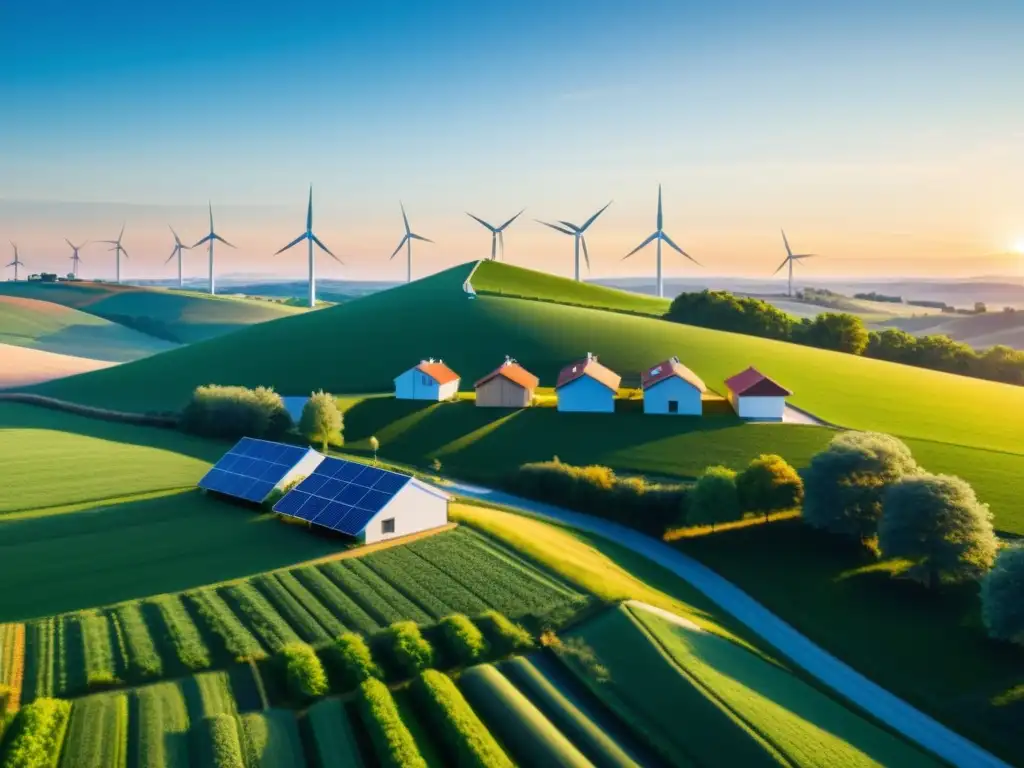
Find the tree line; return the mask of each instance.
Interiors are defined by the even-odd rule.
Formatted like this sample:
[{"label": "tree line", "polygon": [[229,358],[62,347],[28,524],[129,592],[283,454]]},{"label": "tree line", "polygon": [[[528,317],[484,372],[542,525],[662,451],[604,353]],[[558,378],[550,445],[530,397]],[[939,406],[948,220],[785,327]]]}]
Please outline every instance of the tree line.
[{"label": "tree line", "polygon": [[761,299],[737,296],[725,291],[705,290],[676,296],[664,318],[670,321],[773,339],[946,372],[1017,385],[1024,385],[1024,352],[1000,344],[979,352],[968,345],[939,334],[916,337],[900,329],[868,330],[859,316],[847,313],[825,312],[813,318],[797,319]]}]

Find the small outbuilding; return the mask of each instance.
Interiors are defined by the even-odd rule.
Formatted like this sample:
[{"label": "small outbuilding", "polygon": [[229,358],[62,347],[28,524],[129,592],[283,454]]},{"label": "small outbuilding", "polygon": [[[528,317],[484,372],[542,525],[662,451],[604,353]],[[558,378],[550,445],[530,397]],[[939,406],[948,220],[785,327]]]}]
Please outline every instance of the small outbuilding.
[{"label": "small outbuilding", "polygon": [[523,408],[531,405],[539,379],[524,368],[511,358],[507,357],[502,365],[475,383],[476,405],[482,407]]},{"label": "small outbuilding", "polygon": [[729,401],[739,418],[770,421],[783,421],[786,404],[786,399],[792,392],[752,367],[725,380]]},{"label": "small outbuilding", "polygon": [[614,413],[614,399],[621,382],[621,377],[599,362],[597,356],[588,352],[585,358],[569,364],[561,370],[556,384],[557,410],[561,412],[585,412]]},{"label": "small outbuilding", "polygon": [[255,503],[263,503],[275,490],[280,491],[296,480],[312,473],[324,459],[323,455],[310,448],[245,437],[239,440],[199,481],[198,488]]},{"label": "small outbuilding", "polygon": [[456,395],[460,384],[460,377],[440,360],[430,359],[421,362],[394,379],[396,399],[409,400],[445,401]]},{"label": "small outbuilding", "polygon": [[693,415],[702,415],[702,397],[706,389],[704,382],[692,371],[682,364],[677,357],[673,357],[644,371],[641,376],[645,414]]}]

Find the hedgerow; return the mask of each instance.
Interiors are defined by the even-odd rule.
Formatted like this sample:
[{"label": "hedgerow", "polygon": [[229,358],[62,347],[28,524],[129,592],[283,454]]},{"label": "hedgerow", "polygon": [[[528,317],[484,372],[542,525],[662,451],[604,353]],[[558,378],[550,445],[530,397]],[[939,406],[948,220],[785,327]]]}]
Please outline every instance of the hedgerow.
[{"label": "hedgerow", "polygon": [[286,682],[290,694],[297,703],[325,695],[328,689],[327,677],[320,660],[311,646],[303,643],[290,643],[281,648],[279,655],[281,661],[284,665]]},{"label": "hedgerow", "polygon": [[20,709],[12,722],[1,764],[7,768],[47,768],[56,765],[64,738],[71,707],[70,702],[57,699],[42,698]]},{"label": "hedgerow", "polygon": [[321,603],[335,614],[349,628],[365,634],[371,634],[380,629],[381,625],[348,595],[315,566],[308,566],[291,572]]},{"label": "hedgerow", "polygon": [[250,584],[256,587],[276,610],[296,632],[303,641],[313,643],[326,643],[331,637],[303,604],[299,603],[295,598],[278,580],[275,574],[263,574],[253,579]]},{"label": "hedgerow", "polygon": [[237,661],[256,660],[266,658],[266,653],[259,641],[241,622],[219,595],[212,590],[198,590],[187,594],[199,614],[206,622],[211,632],[219,636],[229,654]]},{"label": "hedgerow", "polygon": [[270,649],[278,652],[285,644],[302,641],[295,632],[273,608],[267,600],[250,583],[240,583],[223,588],[223,593],[245,616],[252,629]]},{"label": "hedgerow", "polygon": [[208,385],[196,387],[190,401],[182,411],[179,423],[183,431],[220,439],[237,439],[245,436],[275,440],[285,435],[294,426],[280,396],[271,389],[260,387],[253,389],[237,386]]},{"label": "hedgerow", "polygon": [[163,664],[138,603],[129,603],[117,607],[113,612],[114,618],[121,630],[127,647],[126,660],[129,672],[133,677],[144,678],[160,678],[163,672]]},{"label": "hedgerow", "polygon": [[447,649],[458,663],[467,665],[483,659],[487,654],[489,649],[488,644],[481,630],[467,617],[461,614],[456,614],[443,618],[439,623],[440,632]]},{"label": "hedgerow", "polygon": [[418,626],[412,621],[394,622],[384,633],[388,653],[396,668],[407,677],[411,677],[424,669],[429,668],[434,663],[434,652],[430,644],[423,636]]},{"label": "hedgerow", "polygon": [[350,690],[370,678],[383,679],[382,670],[374,660],[370,649],[366,641],[361,635],[354,633],[345,633],[339,637],[328,656],[337,674],[338,681],[344,691]]},{"label": "hedgerow", "polygon": [[482,630],[489,641],[495,653],[502,656],[535,648],[535,641],[528,631],[497,611],[489,610],[477,619],[477,624]]},{"label": "hedgerow", "polygon": [[166,639],[174,651],[177,658],[187,669],[195,671],[208,668],[211,662],[209,650],[179,597],[175,595],[164,595],[148,602],[158,611],[161,620],[167,629]]},{"label": "hedgerow", "polygon": [[427,764],[420,752],[409,730],[402,720],[392,695],[385,684],[375,679],[365,680],[360,686],[357,701],[357,705],[361,718],[373,744],[377,758],[382,768],[426,768]]},{"label": "hedgerow", "polygon": [[198,738],[200,765],[209,768],[245,768],[236,719],[233,715],[219,714],[204,718],[199,724]]}]

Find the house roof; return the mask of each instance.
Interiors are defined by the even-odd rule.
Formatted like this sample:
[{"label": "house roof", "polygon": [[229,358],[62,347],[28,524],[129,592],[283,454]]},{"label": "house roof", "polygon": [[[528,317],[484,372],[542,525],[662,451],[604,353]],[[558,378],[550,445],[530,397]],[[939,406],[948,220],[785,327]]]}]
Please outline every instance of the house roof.
[{"label": "house roof", "polygon": [[677,358],[673,357],[646,370],[641,374],[642,388],[646,390],[664,381],[674,377],[681,379],[689,384],[702,393],[706,391],[706,386],[699,376],[682,364]]},{"label": "house roof", "polygon": [[415,369],[431,377],[440,385],[459,380],[460,376],[453,371],[441,361],[430,361],[423,361],[415,367]]},{"label": "house roof", "polygon": [[511,360],[506,360],[503,364],[493,371],[475,382],[475,389],[500,376],[528,390],[533,390],[539,385],[539,379],[516,362]]},{"label": "house roof", "polygon": [[556,389],[560,388],[585,376],[589,376],[614,392],[618,390],[622,378],[617,374],[598,362],[597,357],[588,354],[586,358],[571,363],[563,368],[559,374],[556,385]]},{"label": "house roof", "polygon": [[728,389],[738,396],[760,396],[767,397],[790,396],[792,392],[758,371],[753,366],[727,379],[725,384]]}]

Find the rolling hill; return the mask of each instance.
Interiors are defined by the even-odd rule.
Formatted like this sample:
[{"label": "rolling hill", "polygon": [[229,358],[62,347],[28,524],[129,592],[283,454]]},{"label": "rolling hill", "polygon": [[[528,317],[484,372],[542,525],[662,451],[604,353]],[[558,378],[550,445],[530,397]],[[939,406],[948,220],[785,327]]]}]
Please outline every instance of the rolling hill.
[{"label": "rolling hill", "polygon": [[1003,345],[1018,349],[1024,349],[1024,312],[991,312],[975,315],[954,315],[944,314],[920,317],[893,319],[880,323],[880,327],[898,328],[914,335],[944,335],[967,344],[979,350],[996,345]]},{"label": "rolling hill", "polygon": [[0,389],[21,388],[60,378],[107,368],[118,365],[116,363],[39,350],[26,347],[0,343]]}]

